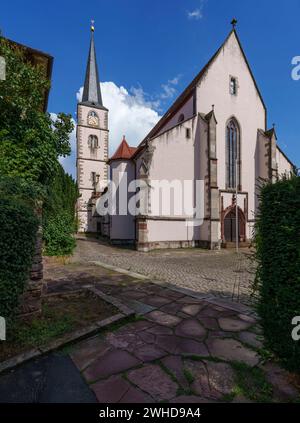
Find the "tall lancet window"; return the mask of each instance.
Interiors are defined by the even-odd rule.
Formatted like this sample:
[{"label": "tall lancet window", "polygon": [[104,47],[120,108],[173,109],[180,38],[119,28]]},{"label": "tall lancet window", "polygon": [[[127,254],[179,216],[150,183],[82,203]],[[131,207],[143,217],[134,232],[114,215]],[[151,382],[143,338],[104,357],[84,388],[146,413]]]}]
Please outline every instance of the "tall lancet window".
[{"label": "tall lancet window", "polygon": [[90,150],[94,150],[98,148],[98,137],[95,135],[89,135],[88,140],[88,146],[92,149]]},{"label": "tall lancet window", "polygon": [[241,169],[240,152],[240,133],[238,125],[235,119],[231,119],[228,123],[226,129],[226,187],[230,189],[235,189],[237,184],[240,190],[240,185],[241,177],[240,173]]}]

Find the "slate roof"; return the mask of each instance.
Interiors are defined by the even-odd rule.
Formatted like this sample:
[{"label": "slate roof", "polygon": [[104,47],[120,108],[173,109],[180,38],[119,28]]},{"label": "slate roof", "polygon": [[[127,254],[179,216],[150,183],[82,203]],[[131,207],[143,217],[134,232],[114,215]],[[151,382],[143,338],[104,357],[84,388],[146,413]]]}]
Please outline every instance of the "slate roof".
[{"label": "slate roof", "polygon": [[89,105],[89,106],[107,110],[103,105],[101,92],[99,75],[96,54],[94,38],[94,33],[92,30],[91,34],[91,38],[88,58],[85,79],[82,100],[80,104]]}]

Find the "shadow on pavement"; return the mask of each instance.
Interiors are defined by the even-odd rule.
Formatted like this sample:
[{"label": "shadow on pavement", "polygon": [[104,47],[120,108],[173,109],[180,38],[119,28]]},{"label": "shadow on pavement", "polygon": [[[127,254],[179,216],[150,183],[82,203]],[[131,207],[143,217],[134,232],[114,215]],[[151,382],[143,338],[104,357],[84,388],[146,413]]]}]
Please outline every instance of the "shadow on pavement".
[{"label": "shadow on pavement", "polygon": [[59,355],[54,353],[40,358],[23,365],[6,374],[0,375],[0,403],[96,403],[97,401],[93,393],[82,378],[80,373],[68,356]]}]

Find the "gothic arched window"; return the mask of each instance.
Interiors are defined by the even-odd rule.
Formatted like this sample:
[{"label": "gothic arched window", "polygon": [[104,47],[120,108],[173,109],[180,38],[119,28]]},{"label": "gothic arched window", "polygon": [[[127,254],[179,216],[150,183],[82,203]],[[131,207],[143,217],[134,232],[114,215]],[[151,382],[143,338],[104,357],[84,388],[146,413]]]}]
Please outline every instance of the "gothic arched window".
[{"label": "gothic arched window", "polygon": [[98,137],[95,135],[89,135],[88,140],[88,146],[93,150],[98,148]]},{"label": "gothic arched window", "polygon": [[228,123],[226,129],[226,187],[230,189],[235,189],[237,185],[240,190],[240,172],[241,168],[240,153],[240,133],[238,125],[235,119],[231,119]]}]

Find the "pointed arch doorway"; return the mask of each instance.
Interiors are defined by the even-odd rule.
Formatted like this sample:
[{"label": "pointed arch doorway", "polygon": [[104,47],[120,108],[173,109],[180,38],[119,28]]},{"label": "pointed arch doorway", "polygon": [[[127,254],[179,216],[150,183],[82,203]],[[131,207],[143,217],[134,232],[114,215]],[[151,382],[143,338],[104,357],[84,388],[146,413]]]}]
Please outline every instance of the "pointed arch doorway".
[{"label": "pointed arch doorway", "polygon": [[[236,242],[236,208],[237,207],[233,206],[228,209],[224,215],[223,226],[223,236],[224,242]],[[245,216],[242,210],[238,208],[238,239],[241,243],[245,241]]]}]

